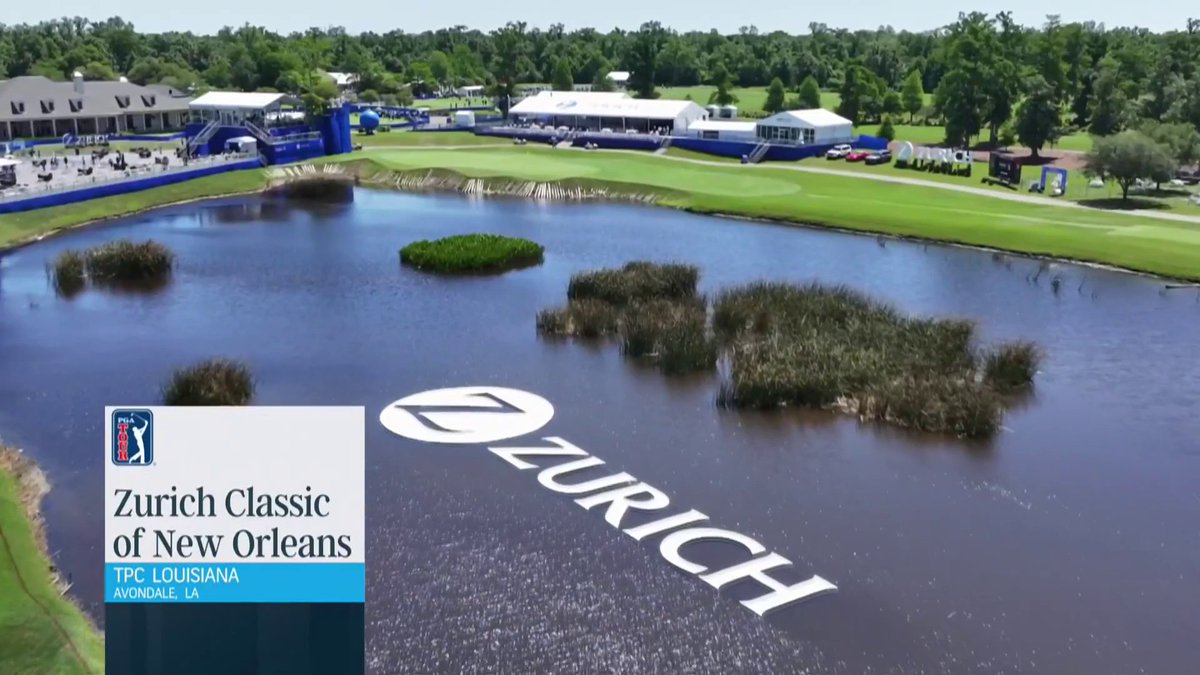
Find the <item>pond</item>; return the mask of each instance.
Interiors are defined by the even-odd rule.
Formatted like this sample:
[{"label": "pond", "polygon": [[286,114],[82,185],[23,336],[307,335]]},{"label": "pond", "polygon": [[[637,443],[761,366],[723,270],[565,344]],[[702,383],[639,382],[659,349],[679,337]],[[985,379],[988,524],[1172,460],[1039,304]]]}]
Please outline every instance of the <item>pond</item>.
[{"label": "pond", "polygon": [[[52,552],[84,607],[102,622],[102,438],[104,405],[152,403],[172,368],[215,355],[247,360],[259,383],[257,405],[361,405],[367,407],[368,667],[371,672],[1082,673],[1181,672],[1193,664],[1196,608],[1200,603],[1200,400],[1200,306],[1195,291],[1163,291],[1161,280],[1057,263],[1032,281],[1042,263],[988,252],[690,215],[669,210],[617,205],[553,205],[359,190],[353,204],[299,210],[249,196],[174,207],[72,232],[0,258],[0,435],[41,462],[55,486],[44,506]],[[916,314],[971,317],[985,340],[1032,338],[1047,350],[1034,393],[1008,412],[1003,433],[984,445],[919,434],[823,413],[746,413],[717,409],[715,377],[670,378],[622,359],[617,346],[540,340],[534,330],[536,311],[563,302],[571,273],[635,259],[676,260],[700,266],[702,291],[761,278],[848,284]],[[377,422],[378,411],[394,400],[422,390],[469,385],[513,386],[548,398],[557,412],[542,434],[560,436],[666,493],[793,560],[800,575],[820,574],[840,589],[761,618],[712,588],[662,562],[656,547],[624,535],[481,448],[424,445],[392,435]],[[69,300],[54,297],[43,266],[63,248],[81,248],[120,237],[161,240],[179,256],[174,280],[151,294],[89,289]],[[397,250],[412,240],[480,231],[529,238],[546,246],[545,264],[495,277],[435,277],[399,266]]]}]

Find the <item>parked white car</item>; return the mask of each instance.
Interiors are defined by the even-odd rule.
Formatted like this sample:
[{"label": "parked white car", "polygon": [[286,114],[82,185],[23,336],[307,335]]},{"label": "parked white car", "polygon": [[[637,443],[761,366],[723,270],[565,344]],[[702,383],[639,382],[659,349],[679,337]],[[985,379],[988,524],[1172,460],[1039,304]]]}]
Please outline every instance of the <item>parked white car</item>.
[{"label": "parked white car", "polygon": [[843,159],[852,151],[852,147],[847,144],[841,144],[833,147],[824,154],[827,159]]}]

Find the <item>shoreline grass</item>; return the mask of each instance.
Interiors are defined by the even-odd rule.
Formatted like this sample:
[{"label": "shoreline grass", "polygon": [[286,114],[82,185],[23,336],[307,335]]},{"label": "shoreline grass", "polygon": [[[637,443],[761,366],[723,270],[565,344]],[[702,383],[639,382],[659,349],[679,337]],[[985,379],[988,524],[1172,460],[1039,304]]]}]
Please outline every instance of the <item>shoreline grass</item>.
[{"label": "shoreline grass", "polygon": [[478,233],[450,236],[435,240],[421,240],[413,242],[400,249],[399,254],[401,263],[420,270],[448,274],[467,274],[498,273],[541,264],[544,258],[544,247],[530,240],[493,234]]},{"label": "shoreline grass", "polygon": [[5,673],[54,673],[58,675],[79,675],[104,672],[104,652],[103,637],[79,608],[63,594],[47,551],[39,513],[40,502],[49,486],[40,470],[28,459],[14,449],[0,445],[0,662]]}]

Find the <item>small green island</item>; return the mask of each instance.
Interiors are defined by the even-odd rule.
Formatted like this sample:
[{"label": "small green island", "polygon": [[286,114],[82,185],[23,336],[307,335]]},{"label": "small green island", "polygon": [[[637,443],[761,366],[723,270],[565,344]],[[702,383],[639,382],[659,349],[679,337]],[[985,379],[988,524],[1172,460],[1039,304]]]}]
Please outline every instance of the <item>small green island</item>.
[{"label": "small green island", "polygon": [[544,258],[544,247],[530,240],[491,234],[478,233],[451,236],[435,240],[422,240],[411,243],[399,250],[401,263],[423,271],[451,274],[465,274],[498,273],[541,264]]},{"label": "small green island", "polygon": [[1010,396],[1031,387],[1040,359],[1039,347],[1019,340],[992,346],[977,346],[974,325],[965,319],[908,317],[889,305],[843,286],[757,282],[719,291],[711,301],[696,291],[699,269],[687,265],[632,262],[619,269],[601,269],[574,274],[569,283],[566,306],[538,313],[537,331],[544,336],[616,337],[625,355],[653,362],[665,373],[712,372],[723,358],[729,364],[716,397],[719,406],[742,409],[769,409],[796,406],[833,410],[913,429],[970,438],[985,438],[999,431]]}]

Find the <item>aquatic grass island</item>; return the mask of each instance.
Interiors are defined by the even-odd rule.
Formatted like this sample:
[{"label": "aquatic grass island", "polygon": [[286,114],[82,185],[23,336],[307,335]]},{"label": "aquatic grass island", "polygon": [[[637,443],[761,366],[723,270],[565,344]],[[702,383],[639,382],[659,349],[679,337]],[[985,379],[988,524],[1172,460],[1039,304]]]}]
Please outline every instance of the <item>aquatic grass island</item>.
[{"label": "aquatic grass island", "polygon": [[411,243],[399,250],[401,263],[423,271],[453,274],[499,273],[540,264],[544,261],[544,247],[527,239],[490,234],[477,233],[465,235],[456,235],[434,240],[422,240]]},{"label": "aquatic grass island", "polygon": [[61,252],[48,267],[47,271],[54,289],[62,295],[69,296],[79,292],[88,282],[98,286],[152,284],[163,283],[170,278],[174,265],[175,257],[173,251],[152,239],[139,243],[127,240],[117,240],[81,251],[71,249]]},{"label": "aquatic grass island", "polygon": [[696,291],[699,272],[695,266],[638,262],[616,269],[595,270],[574,274],[569,282],[567,306],[540,311],[535,322],[539,333],[546,336],[620,337],[623,355],[653,361],[664,373],[712,372],[723,357],[730,365],[715,399],[723,408],[768,409],[798,406],[844,412],[917,430],[971,438],[986,438],[999,430],[1007,402],[1003,395],[1031,387],[1042,354],[1038,346],[1022,340],[986,349],[976,348],[973,323],[964,320],[905,316],[892,307],[844,286],[758,282],[720,291],[711,305],[711,327],[708,321],[710,302]]},{"label": "aquatic grass island", "polygon": [[162,397],[165,405],[186,406],[246,406],[253,397],[255,385],[250,369],[246,364],[229,359],[217,358],[203,361],[192,366],[176,370],[163,388]]}]

